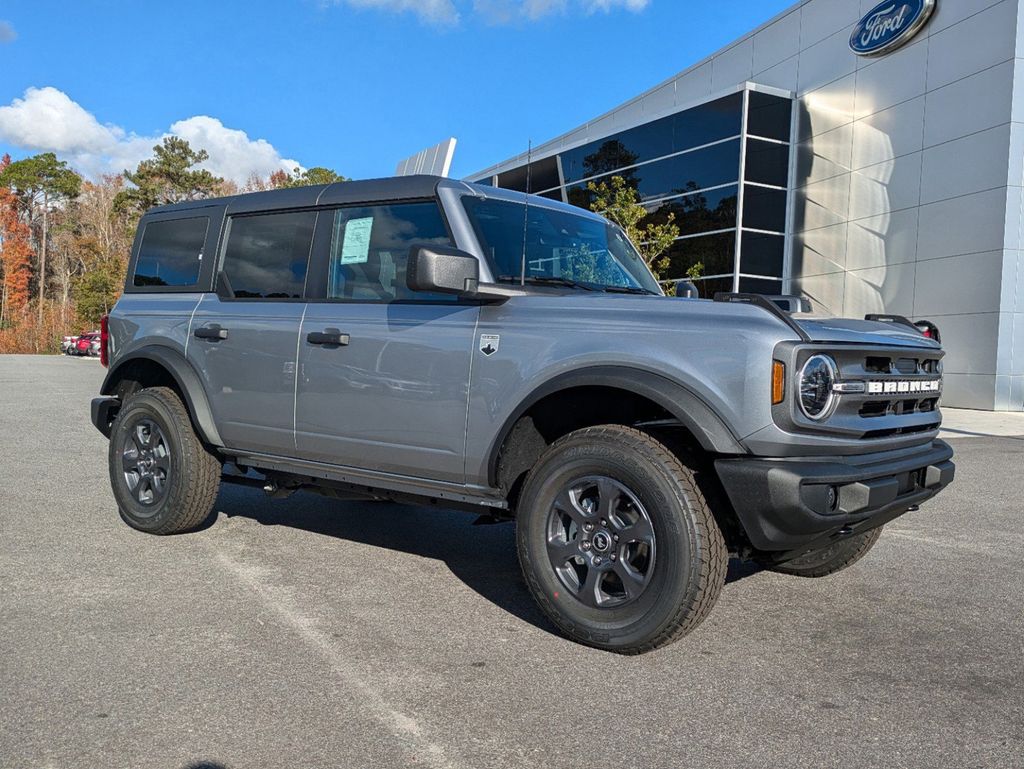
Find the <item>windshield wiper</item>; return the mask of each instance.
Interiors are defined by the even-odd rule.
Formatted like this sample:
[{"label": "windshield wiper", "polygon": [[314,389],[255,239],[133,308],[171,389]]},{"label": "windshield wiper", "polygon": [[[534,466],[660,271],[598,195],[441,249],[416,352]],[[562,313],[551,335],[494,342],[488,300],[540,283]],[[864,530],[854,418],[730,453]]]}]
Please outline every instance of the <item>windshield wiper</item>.
[{"label": "windshield wiper", "polygon": [[[577,288],[589,291],[600,290],[589,284],[583,283],[566,278],[553,276],[527,276],[524,282],[531,284],[561,286],[573,288]],[[521,280],[516,276],[503,275],[498,278],[498,282],[510,282],[517,283]]]},{"label": "windshield wiper", "polygon": [[655,295],[655,292],[649,290],[641,287],[621,286],[603,286],[603,291],[610,293],[639,294]]}]

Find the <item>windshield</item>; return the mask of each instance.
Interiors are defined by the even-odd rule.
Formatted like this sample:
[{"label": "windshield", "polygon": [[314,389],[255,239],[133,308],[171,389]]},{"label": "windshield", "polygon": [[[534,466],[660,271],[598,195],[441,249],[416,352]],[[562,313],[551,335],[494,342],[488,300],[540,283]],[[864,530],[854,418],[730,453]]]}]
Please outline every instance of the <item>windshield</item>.
[{"label": "windshield", "polygon": [[641,257],[620,229],[604,221],[538,205],[526,207],[521,203],[467,196],[463,198],[465,208],[482,247],[490,259],[497,280],[518,282],[522,271],[524,228],[526,237],[525,252],[525,277],[527,282],[577,284],[584,288],[633,290],[640,292],[660,294],[659,286]]}]

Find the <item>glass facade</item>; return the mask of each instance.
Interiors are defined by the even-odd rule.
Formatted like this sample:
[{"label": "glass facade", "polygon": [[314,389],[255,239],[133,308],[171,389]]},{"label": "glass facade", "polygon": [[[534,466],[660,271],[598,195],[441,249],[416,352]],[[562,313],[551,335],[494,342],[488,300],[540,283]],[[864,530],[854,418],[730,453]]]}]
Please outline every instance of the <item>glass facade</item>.
[{"label": "glass facade", "polygon": [[476,182],[541,195],[589,209],[595,200],[588,184],[607,182],[616,175],[637,191],[651,223],[666,223],[670,216],[681,233],[668,251],[669,266],[659,275],[663,283],[684,277],[698,264],[700,277],[696,282],[703,297],[719,291],[746,291],[770,294],[782,293],[786,263],[792,111],[792,100],[745,87],[738,92],[535,161]]}]

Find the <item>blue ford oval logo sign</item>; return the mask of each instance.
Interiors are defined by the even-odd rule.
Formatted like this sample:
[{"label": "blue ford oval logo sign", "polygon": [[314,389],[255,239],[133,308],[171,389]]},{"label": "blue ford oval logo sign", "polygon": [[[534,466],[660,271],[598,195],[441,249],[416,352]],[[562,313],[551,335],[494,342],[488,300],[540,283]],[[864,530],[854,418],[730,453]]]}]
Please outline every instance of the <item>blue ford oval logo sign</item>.
[{"label": "blue ford oval logo sign", "polygon": [[936,0],[886,0],[867,13],[856,26],[850,38],[850,46],[855,53],[866,56],[884,54],[903,45],[916,35],[927,22],[935,9]]}]

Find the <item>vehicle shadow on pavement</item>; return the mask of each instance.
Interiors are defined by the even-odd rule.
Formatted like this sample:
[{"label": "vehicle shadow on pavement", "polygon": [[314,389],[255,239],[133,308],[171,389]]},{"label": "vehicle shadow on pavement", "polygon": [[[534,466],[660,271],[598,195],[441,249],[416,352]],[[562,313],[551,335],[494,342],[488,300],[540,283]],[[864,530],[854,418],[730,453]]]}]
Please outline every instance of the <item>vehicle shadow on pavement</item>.
[{"label": "vehicle shadow on pavement", "polygon": [[479,515],[452,510],[374,501],[331,499],[310,493],[299,492],[287,499],[273,500],[252,489],[224,484],[221,489],[216,510],[229,517],[246,517],[268,526],[285,526],[316,534],[393,550],[443,562],[455,576],[481,596],[518,618],[548,632],[558,635],[556,629],[537,609],[522,578],[516,554],[514,528],[511,522],[488,525],[473,525]]},{"label": "vehicle shadow on pavement", "polygon": [[[537,608],[523,580],[517,558],[514,527],[512,522],[474,526],[479,517],[475,514],[445,509],[374,501],[330,499],[301,491],[286,499],[274,500],[253,489],[225,484],[221,489],[216,510],[230,518],[245,517],[267,526],[285,526],[311,533],[393,550],[443,562],[458,579],[484,598],[523,621],[552,634],[561,635]],[[725,584],[746,578],[763,570],[755,564],[731,559]]]}]

